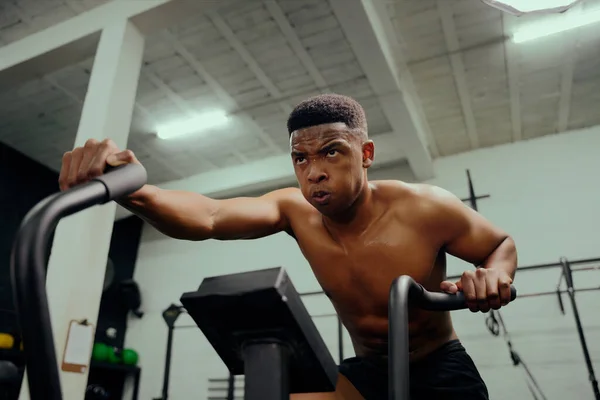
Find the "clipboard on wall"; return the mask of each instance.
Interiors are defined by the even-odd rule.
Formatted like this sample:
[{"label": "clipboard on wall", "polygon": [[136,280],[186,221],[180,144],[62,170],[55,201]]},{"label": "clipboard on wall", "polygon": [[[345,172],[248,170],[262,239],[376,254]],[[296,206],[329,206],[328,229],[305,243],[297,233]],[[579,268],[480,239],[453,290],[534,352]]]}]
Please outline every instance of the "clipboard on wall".
[{"label": "clipboard on wall", "polygon": [[94,325],[85,320],[82,321],[70,320],[66,343],[63,354],[61,366],[61,371],[84,374],[89,367],[91,350],[92,350],[94,339]]}]

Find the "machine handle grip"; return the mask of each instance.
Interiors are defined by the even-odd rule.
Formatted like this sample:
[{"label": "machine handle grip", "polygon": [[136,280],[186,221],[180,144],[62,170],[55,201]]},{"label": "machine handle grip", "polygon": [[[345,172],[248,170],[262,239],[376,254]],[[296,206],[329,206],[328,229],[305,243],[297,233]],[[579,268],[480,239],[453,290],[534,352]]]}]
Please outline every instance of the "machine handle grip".
[{"label": "machine handle grip", "polygon": [[117,199],[123,196],[127,195],[136,191],[145,185],[147,181],[147,170],[140,164],[136,164],[132,163],[116,167],[108,167],[103,175],[93,178],[92,181],[98,181],[104,184],[106,188],[108,197],[107,202]]},{"label": "machine handle grip", "polygon": [[[420,286],[420,290],[415,290],[411,297],[413,297],[408,301],[414,301],[417,306],[423,309],[434,311],[447,311],[458,310],[467,308],[465,296],[463,292],[458,292],[453,294],[426,291],[421,285],[417,285]],[[512,284],[510,288],[511,294],[511,301],[515,300],[517,293],[516,287]]]}]

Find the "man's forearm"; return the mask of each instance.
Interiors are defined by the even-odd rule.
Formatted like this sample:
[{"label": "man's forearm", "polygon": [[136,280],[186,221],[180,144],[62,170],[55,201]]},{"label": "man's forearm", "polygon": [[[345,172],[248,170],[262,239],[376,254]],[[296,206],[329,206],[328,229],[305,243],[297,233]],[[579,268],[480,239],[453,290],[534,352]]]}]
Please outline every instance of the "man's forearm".
[{"label": "man's forearm", "polygon": [[174,238],[188,240],[200,240],[209,239],[212,225],[211,220],[211,210],[214,206],[214,200],[195,193],[179,191],[165,190],[152,185],[147,185],[131,195],[118,201],[120,205],[132,212],[164,234]]},{"label": "man's forearm", "polygon": [[488,269],[503,269],[513,280],[515,275],[517,267],[517,253],[515,243],[511,237],[506,237],[487,259],[483,264],[482,267]]}]

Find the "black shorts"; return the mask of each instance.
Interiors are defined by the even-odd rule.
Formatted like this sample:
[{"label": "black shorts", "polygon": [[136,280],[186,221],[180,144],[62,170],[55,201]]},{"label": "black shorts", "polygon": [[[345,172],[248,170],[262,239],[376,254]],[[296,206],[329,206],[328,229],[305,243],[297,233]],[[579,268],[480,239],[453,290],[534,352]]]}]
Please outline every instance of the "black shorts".
[{"label": "black shorts", "polygon": [[[437,399],[448,400],[489,400],[487,388],[474,363],[459,340],[451,340],[421,360],[411,363],[410,368],[410,386],[411,400],[433,400]],[[347,378],[362,395],[367,400],[388,400],[388,362],[386,358],[364,357],[353,357],[343,361],[339,367],[339,372]]]}]

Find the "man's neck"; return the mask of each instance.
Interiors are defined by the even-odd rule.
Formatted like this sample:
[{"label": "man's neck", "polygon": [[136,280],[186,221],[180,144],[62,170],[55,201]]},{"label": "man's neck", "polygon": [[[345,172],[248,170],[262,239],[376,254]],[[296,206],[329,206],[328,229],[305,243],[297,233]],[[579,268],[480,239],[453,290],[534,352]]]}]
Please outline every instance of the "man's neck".
[{"label": "man's neck", "polygon": [[351,207],[339,215],[329,216],[323,216],[323,220],[326,227],[331,231],[343,231],[346,233],[355,232],[353,233],[364,232],[376,217],[376,211],[374,205],[373,192],[370,184],[366,182],[361,192]]}]

